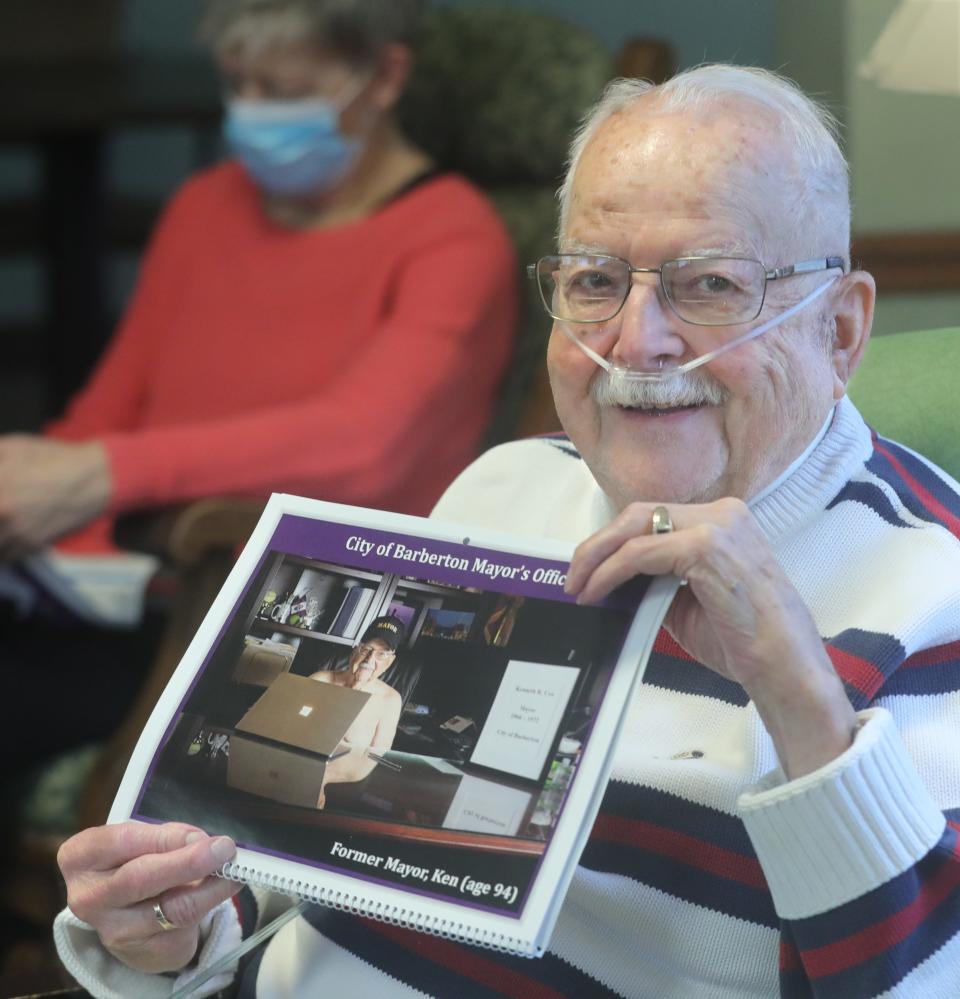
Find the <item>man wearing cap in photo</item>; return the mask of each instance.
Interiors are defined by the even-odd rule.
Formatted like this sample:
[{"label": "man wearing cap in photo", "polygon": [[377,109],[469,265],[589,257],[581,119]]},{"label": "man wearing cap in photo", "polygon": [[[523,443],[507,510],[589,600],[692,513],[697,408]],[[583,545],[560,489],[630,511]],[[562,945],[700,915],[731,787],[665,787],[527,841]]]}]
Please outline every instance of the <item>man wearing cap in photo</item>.
[{"label": "man wearing cap in photo", "polygon": [[390,749],[394,739],[402,705],[400,694],[391,686],[379,678],[394,661],[396,650],[405,634],[403,623],[395,617],[383,616],[372,621],[350,653],[345,664],[312,673],[311,679],[363,691],[371,696],[344,736],[344,741],[356,746],[366,746],[383,750]]}]

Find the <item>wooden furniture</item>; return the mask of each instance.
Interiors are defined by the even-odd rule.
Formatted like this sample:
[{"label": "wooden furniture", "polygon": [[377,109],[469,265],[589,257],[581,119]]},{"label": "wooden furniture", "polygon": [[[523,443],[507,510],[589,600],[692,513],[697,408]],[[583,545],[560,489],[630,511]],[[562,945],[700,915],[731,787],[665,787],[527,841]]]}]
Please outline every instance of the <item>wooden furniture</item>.
[{"label": "wooden furniture", "polygon": [[[402,841],[429,842],[439,846],[462,847],[500,854],[542,855],[546,845],[539,828],[530,822],[541,788],[485,773],[481,779],[460,772],[452,761],[442,773],[437,766],[445,761],[392,750],[381,753],[379,762],[356,780],[332,782],[327,786],[325,807],[315,809],[273,801],[215,782],[203,786],[203,795],[190,796],[179,789],[184,786],[169,777],[154,777],[155,786],[144,797],[143,807],[147,813],[163,814],[168,796],[181,820],[230,834],[235,822],[234,835],[242,836],[249,823],[254,823],[268,844],[274,834],[282,843],[291,830],[367,835]],[[501,792],[507,802],[500,811],[507,815],[516,811],[518,798],[527,802],[515,835],[480,833],[452,807],[462,783],[466,787],[473,778],[483,782],[486,806],[497,810],[497,792]],[[501,816],[495,813],[490,824],[494,829]]]}]

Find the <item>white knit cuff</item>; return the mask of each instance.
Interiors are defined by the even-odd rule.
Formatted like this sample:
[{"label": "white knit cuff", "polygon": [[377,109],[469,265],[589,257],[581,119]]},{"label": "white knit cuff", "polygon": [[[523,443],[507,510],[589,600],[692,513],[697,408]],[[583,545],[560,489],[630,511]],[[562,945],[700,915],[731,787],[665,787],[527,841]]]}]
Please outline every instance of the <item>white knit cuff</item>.
[{"label": "white knit cuff", "polygon": [[766,775],[759,784],[739,797],[740,813],[767,880],[777,913],[784,919],[797,919],[825,912],[873,890],[914,865],[937,843],[945,827],[945,818],[928,793],[904,747],[889,712],[876,707],[859,713],[860,726],[852,747],[819,770],[784,784],[781,771]]},{"label": "white knit cuff", "polygon": [[[202,944],[198,964],[176,976],[146,974],[130,968],[110,954],[102,945],[94,928],[76,917],[69,909],[64,909],[55,919],[53,932],[58,954],[66,970],[96,999],[130,999],[131,995],[143,999],[164,999],[241,943],[241,928],[233,902],[229,900],[215,907],[200,925]],[[196,991],[198,999],[224,988],[232,982],[233,972],[226,972],[216,976]]]}]

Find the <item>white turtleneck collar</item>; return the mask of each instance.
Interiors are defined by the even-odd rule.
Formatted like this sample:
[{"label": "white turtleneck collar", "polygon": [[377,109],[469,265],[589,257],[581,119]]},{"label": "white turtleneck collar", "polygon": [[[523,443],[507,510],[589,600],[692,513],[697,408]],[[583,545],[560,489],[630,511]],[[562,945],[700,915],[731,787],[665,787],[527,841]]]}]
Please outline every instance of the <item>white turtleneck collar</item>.
[{"label": "white turtleneck collar", "polygon": [[802,527],[809,519],[822,511],[869,456],[872,446],[869,430],[853,403],[845,396],[834,408],[824,428],[803,454],[768,487],[748,504],[769,541],[780,540]]}]

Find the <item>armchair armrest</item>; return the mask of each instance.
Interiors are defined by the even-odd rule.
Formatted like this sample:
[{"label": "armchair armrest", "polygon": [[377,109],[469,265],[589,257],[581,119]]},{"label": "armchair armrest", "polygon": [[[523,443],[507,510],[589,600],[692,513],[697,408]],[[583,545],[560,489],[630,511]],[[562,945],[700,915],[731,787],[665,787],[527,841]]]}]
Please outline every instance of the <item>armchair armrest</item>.
[{"label": "armchair armrest", "polygon": [[244,544],[264,509],[264,501],[255,499],[215,497],[196,501],[179,507],[158,511],[132,513],[117,519],[116,538],[121,547],[143,551],[156,555],[177,567],[188,567],[196,564],[211,551],[218,549],[233,551]]}]

